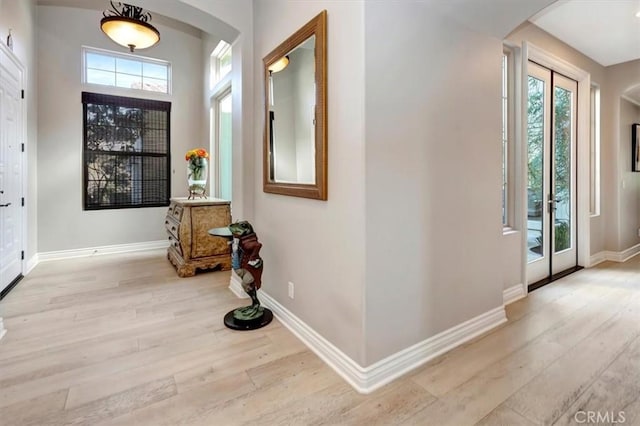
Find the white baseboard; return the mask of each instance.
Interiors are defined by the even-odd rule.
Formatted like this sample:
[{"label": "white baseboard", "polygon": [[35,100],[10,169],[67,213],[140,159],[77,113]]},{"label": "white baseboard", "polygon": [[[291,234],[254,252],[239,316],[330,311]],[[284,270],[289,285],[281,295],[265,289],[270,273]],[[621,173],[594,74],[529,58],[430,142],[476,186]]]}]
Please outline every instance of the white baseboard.
[{"label": "white baseboard", "polygon": [[632,258],[640,253],[640,243],[625,250],[617,252],[613,251],[602,251],[591,256],[590,260],[591,262],[591,266],[595,266],[596,264],[601,263],[605,261],[624,262]]},{"label": "white baseboard", "polygon": [[527,296],[527,290],[524,285],[521,283],[515,285],[508,288],[503,291],[503,305],[507,305]]},{"label": "white baseboard", "polygon": [[25,276],[29,274],[37,265],[39,262],[39,256],[36,252],[30,259],[28,259],[25,265],[25,270],[24,274]]},{"label": "white baseboard", "polygon": [[160,240],[158,241],[154,241],[104,246],[87,248],[66,250],[38,253],[37,258],[39,262],[45,261],[58,260],[99,255],[122,253],[167,248],[169,244],[168,240]]},{"label": "white baseboard", "polygon": [[606,253],[603,251],[590,256],[590,267],[596,266],[597,265],[607,260]]},{"label": "white baseboard", "polygon": [[266,293],[261,292],[259,296],[265,306],[271,309],[276,317],[304,343],[357,391],[364,394],[370,393],[432,359],[470,340],[475,337],[492,329],[507,321],[503,305],[440,333],[377,362],[367,367],[362,367]]},{"label": "white baseboard", "polygon": [[7,331],[4,327],[2,318],[0,316],[0,341],[3,338]]},{"label": "white baseboard", "polygon": [[238,277],[236,273],[232,270],[230,281],[229,288],[238,298],[249,298],[249,296],[244,290],[242,286],[240,277]]},{"label": "white baseboard", "polygon": [[640,244],[631,247],[623,251],[619,252],[619,256],[620,262],[624,262],[632,258],[640,253]]}]

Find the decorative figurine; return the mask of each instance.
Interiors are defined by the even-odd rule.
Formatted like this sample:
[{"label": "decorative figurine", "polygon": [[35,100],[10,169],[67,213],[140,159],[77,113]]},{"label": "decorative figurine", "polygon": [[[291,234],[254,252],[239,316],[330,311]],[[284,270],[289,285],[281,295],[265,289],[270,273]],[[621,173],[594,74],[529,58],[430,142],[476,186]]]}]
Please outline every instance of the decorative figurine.
[{"label": "decorative figurine", "polygon": [[13,51],[13,39],[11,33],[12,29],[9,29],[9,31],[8,35],[6,39],[6,44],[8,48],[12,51]]},{"label": "decorative figurine", "polygon": [[269,309],[261,306],[256,293],[261,288],[261,281],[263,262],[259,255],[262,245],[258,240],[251,224],[247,221],[241,221],[230,224],[228,229],[218,228],[208,231],[212,235],[231,238],[232,252],[231,262],[233,270],[241,278],[244,291],[249,295],[252,301],[251,305],[235,309],[227,313],[224,318],[224,322],[227,327],[238,330],[252,330],[266,326],[273,320],[273,314]]}]

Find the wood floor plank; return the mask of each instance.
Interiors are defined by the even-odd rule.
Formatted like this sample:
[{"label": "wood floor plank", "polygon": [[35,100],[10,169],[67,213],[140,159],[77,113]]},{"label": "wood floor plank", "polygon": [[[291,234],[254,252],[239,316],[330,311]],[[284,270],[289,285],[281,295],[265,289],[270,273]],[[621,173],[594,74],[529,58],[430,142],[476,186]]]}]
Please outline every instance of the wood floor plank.
[{"label": "wood floor plank", "polygon": [[[259,347],[257,346],[230,357],[217,357],[208,361],[180,371],[175,374],[175,379],[178,385],[179,392],[183,393],[207,383],[217,381],[225,377],[245,371],[249,371],[253,368],[262,365],[271,361],[280,359],[298,351],[304,350],[304,348],[299,346],[284,346],[271,343],[267,345]],[[254,338],[250,343],[254,345]],[[278,368],[282,369],[281,364]]]},{"label": "wood floor plank", "polygon": [[189,392],[175,396],[135,410],[129,413],[116,416],[95,424],[98,425],[121,426],[142,425],[167,426],[185,425],[189,424],[214,425],[216,423],[205,423],[200,420],[209,417],[217,410],[219,406],[227,402],[251,393],[255,388],[245,372],[227,377],[215,382],[205,384]]},{"label": "wood floor plank", "polygon": [[101,421],[110,419],[127,414],[157,402],[167,400],[178,393],[172,377],[161,378],[120,392],[113,393],[103,398],[84,405],[56,412],[47,419],[48,424],[55,425],[93,425]]},{"label": "wood floor plank", "polygon": [[[277,423],[274,417],[280,413],[289,420],[293,420],[294,413],[287,411],[293,408],[304,411],[306,409],[321,410],[328,414],[324,401],[331,401],[341,396],[354,396],[358,394],[336,374],[325,370],[325,365],[320,371],[304,370],[287,379],[266,387],[258,388],[240,397],[221,404],[198,418],[187,419],[183,424],[198,424],[227,425],[244,424],[260,422],[264,424],[286,424],[288,423]],[[305,416],[296,411],[295,418],[296,423],[289,424],[302,424],[310,422],[310,416]]]},{"label": "wood floor plank", "polygon": [[60,390],[52,393],[39,396],[4,407],[0,411],[0,423],[4,426],[39,426],[49,424],[54,424],[48,420],[63,411],[68,391],[66,390]]},{"label": "wood floor plank", "polygon": [[173,321],[173,317],[170,313],[151,318],[141,319],[137,321],[133,321],[134,317],[130,316],[125,318],[99,318],[95,322],[83,323],[74,328],[62,328],[60,332],[53,335],[45,336],[40,335],[39,333],[32,337],[24,338],[19,338],[22,336],[13,337],[8,332],[6,338],[6,343],[13,343],[12,347],[0,348],[0,360],[22,355],[23,354],[36,351],[45,351],[49,349],[81,341],[99,336],[105,336],[113,334],[120,331],[124,331],[146,326],[160,326],[165,322]]},{"label": "wood floor plank", "polygon": [[248,368],[246,370],[249,377],[256,387],[261,388],[275,385],[277,383],[290,377],[295,377],[299,372],[308,370],[317,371],[321,370],[324,364],[316,355],[308,351],[303,351],[282,357],[277,360],[270,361],[262,365]]},{"label": "wood floor plank", "polygon": [[610,419],[618,419],[621,412],[626,421],[620,423],[635,424],[626,422],[627,414],[634,417],[640,413],[632,412],[631,407],[640,402],[640,352],[640,338],[636,338],[600,376],[585,392],[581,394],[556,423],[558,425],[570,425],[583,420],[586,416],[585,412],[593,412],[609,416]]},{"label": "wood floor plank", "polygon": [[489,366],[462,385],[439,397],[437,401],[412,416],[402,424],[411,425],[419,425],[430,424],[460,426],[473,425],[481,420],[511,395],[542,372],[549,365],[566,351],[561,345],[538,338],[528,345]]},{"label": "wood floor plank", "polygon": [[227,358],[254,348],[261,348],[266,351],[265,347],[271,343],[267,337],[230,346],[209,344],[190,351],[184,351],[152,361],[147,362],[134,368],[115,371],[111,370],[70,388],[66,405],[67,409],[82,405],[134,387],[142,385],[167,375],[173,375],[182,370],[205,364],[212,364],[217,360]]},{"label": "wood floor plank", "polygon": [[75,384],[79,385],[87,381],[124,371],[168,358],[178,353],[188,352],[216,342],[214,335],[206,335],[180,341],[173,347],[158,347],[145,351],[137,352],[71,370],[2,388],[0,388],[0,408],[29,398],[46,394],[62,389],[68,389]]},{"label": "wood floor plank", "polygon": [[[410,424],[420,424],[428,419],[445,424],[473,424],[480,420],[521,388],[544,372],[552,363],[568,352],[568,348],[575,346],[616,316],[616,311],[606,304],[589,304],[578,310],[558,324],[536,338],[517,351],[494,363],[475,375],[468,381],[444,395],[432,406],[428,407],[408,422]],[[624,289],[618,289],[618,292],[609,293],[608,303],[612,304],[616,303],[621,304],[616,297],[624,293]],[[632,306],[635,299],[627,299],[623,306]],[[589,318],[597,318],[597,321],[589,322]]]},{"label": "wood floor plank", "polygon": [[513,321],[478,340],[473,341],[444,355],[429,363],[428,368],[422,369],[413,376],[413,380],[421,385],[431,393],[437,396],[443,395],[468,380],[489,365],[515,351],[575,312],[592,302],[599,300],[614,289],[594,287],[591,291],[578,294],[570,292],[548,303],[536,312],[528,316],[525,320]]},{"label": "wood floor plank", "polygon": [[549,424],[554,422],[574,403],[577,398],[618,356],[630,343],[640,335],[640,307],[637,303],[633,303],[626,309],[622,310],[579,344],[570,349],[544,371],[507,400],[506,404],[515,411],[538,423]]},{"label": "wood floor plank", "polygon": [[89,345],[85,344],[49,351],[38,356],[30,356],[15,360],[14,359],[0,363],[0,388],[6,388],[18,384],[27,382],[83,367],[91,366],[105,361],[109,361],[138,351],[139,347],[137,339],[132,338],[105,341]]},{"label": "wood floor plank", "polygon": [[227,312],[246,303],[228,291],[229,272],[198,273],[195,277],[179,278],[162,250],[40,263],[0,304],[8,333],[0,342],[0,425],[229,425],[248,424],[291,425],[489,425],[574,424],[578,410],[624,410],[626,424],[640,424],[640,308],[640,256],[623,263],[607,263],[571,275],[532,293],[528,297],[507,307],[508,322],[497,330],[480,337],[368,395],[359,395],[276,319],[263,329],[243,333],[225,328],[222,319]]},{"label": "wood floor plank", "polygon": [[536,425],[532,422],[504,405],[500,405],[482,420],[475,425],[478,426],[534,426]]},{"label": "wood floor plank", "polygon": [[409,381],[398,381],[388,385],[366,397],[362,397],[360,402],[352,402],[343,406],[341,410],[330,415],[321,415],[316,424],[329,425],[351,425],[355,426],[364,425],[393,425],[400,424],[409,418],[412,414],[420,411],[437,400],[436,397],[430,394],[423,388]]}]

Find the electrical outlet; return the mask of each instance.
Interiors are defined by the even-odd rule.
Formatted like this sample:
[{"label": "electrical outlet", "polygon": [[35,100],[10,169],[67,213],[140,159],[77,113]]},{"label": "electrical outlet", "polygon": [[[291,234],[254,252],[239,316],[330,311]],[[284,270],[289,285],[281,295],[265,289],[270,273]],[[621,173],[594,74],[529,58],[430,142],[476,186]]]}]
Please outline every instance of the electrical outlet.
[{"label": "electrical outlet", "polygon": [[640,227],[638,230],[638,237],[640,237]]},{"label": "electrical outlet", "polygon": [[292,282],[288,282],[288,294],[289,298],[294,299],[294,283]]}]

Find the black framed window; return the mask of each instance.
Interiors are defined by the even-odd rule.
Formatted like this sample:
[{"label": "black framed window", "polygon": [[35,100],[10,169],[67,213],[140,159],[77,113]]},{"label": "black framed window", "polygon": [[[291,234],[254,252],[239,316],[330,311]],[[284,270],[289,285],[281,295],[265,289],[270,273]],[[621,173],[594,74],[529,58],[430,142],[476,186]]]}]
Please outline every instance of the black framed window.
[{"label": "black framed window", "polygon": [[171,103],[167,102],[83,92],[82,97],[83,108],[84,158],[84,210],[169,206],[170,190],[170,117]]}]

